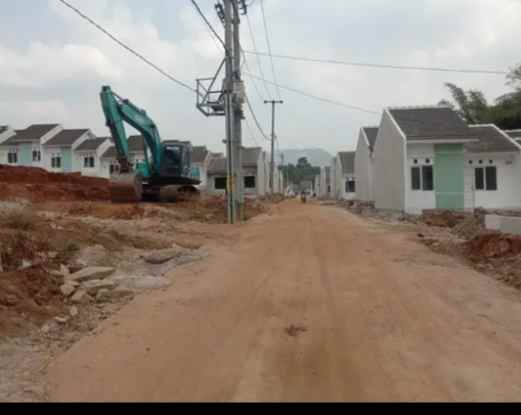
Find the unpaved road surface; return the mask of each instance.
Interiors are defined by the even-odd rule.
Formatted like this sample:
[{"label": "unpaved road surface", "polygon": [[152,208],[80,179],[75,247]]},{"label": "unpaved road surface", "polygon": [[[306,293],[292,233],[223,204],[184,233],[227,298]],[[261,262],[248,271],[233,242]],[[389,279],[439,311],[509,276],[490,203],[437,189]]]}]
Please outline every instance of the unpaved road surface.
[{"label": "unpaved road surface", "polygon": [[173,286],[165,291],[140,296],[102,326],[95,336],[84,338],[51,366],[48,374],[52,401],[302,401],[519,400],[521,396],[521,301],[519,293],[462,265],[454,259],[436,254],[418,243],[411,231],[367,221],[336,208],[290,201],[278,206],[272,216],[258,218],[230,234],[230,243],[214,245],[206,262],[190,265],[175,274]]}]

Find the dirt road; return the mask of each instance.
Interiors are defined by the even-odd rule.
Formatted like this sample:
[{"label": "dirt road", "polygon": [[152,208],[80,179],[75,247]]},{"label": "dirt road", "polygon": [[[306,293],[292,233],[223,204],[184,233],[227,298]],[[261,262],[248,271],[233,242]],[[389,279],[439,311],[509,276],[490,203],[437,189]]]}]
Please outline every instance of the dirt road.
[{"label": "dirt road", "polygon": [[519,293],[446,257],[438,255],[416,242],[414,234],[398,228],[372,223],[333,207],[285,202],[271,217],[260,217],[236,231],[228,244],[213,247],[207,262],[188,266],[174,275],[174,285],[166,291],[142,295],[104,324],[96,335],[83,339],[50,368],[51,400],[67,401],[292,401],[429,400],[518,400],[521,395],[521,299]]}]

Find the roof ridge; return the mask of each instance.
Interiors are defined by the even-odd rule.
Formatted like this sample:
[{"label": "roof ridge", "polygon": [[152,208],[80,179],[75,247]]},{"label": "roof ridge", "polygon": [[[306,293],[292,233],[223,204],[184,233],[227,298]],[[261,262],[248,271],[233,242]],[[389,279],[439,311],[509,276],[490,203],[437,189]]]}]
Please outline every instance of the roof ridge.
[{"label": "roof ridge", "polygon": [[422,106],[418,105],[419,106],[390,106],[385,108],[388,110],[402,110],[421,109],[449,109],[454,110],[453,108],[447,105],[426,105]]}]

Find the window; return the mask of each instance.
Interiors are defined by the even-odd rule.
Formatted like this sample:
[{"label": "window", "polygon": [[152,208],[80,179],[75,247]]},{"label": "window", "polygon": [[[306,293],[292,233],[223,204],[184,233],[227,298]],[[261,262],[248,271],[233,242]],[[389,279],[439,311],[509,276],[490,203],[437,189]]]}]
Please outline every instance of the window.
[{"label": "window", "polygon": [[356,189],[356,185],[354,180],[352,179],[347,179],[345,185],[346,193],[355,193]]},{"label": "window", "polygon": [[17,164],[18,162],[18,158],[17,149],[15,148],[10,148],[8,152],[8,164]]},{"label": "window", "polygon": [[434,189],[433,167],[431,166],[423,166],[422,169],[422,187],[423,191],[433,191]]},{"label": "window", "polygon": [[110,175],[112,175],[119,172],[120,171],[120,167],[118,163],[111,163],[110,165],[109,172],[110,170]]},{"label": "window", "polygon": [[61,154],[53,154],[51,158],[51,168],[56,169],[60,169],[61,167]]},{"label": "window", "polygon": [[200,172],[200,168],[196,166],[192,166],[191,173],[191,177],[194,179],[200,179],[201,175]]},{"label": "window", "polygon": [[217,177],[219,178],[215,178],[215,189],[218,190],[225,190],[227,186],[227,178],[225,177]]},{"label": "window", "polygon": [[411,172],[412,190],[420,190],[421,188],[421,168],[419,167],[412,167]]},{"label": "window", "polygon": [[486,168],[481,167],[475,169],[475,189],[483,191],[494,191],[498,190],[497,177],[497,167],[493,166],[485,167]]},{"label": "window", "polygon": [[247,176],[249,177],[244,177],[244,185],[246,189],[254,189],[256,186],[256,177],[254,176]]},{"label": "window", "polygon": [[41,151],[37,149],[33,149],[32,154],[32,161],[35,162],[40,162],[41,160]]},{"label": "window", "polygon": [[84,168],[94,168],[95,166],[95,157],[91,155],[89,155],[84,157]]},{"label": "window", "polygon": [[412,190],[419,191],[419,190],[428,191],[434,191],[434,185],[433,166],[429,166],[413,167],[411,169],[411,186]]}]

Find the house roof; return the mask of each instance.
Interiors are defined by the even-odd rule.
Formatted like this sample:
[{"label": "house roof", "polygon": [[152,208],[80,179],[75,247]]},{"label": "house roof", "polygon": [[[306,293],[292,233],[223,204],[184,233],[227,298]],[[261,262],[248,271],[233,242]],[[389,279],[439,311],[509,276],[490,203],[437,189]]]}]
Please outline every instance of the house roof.
[{"label": "house roof", "polygon": [[13,144],[25,142],[39,141],[45,135],[55,128],[59,126],[59,124],[34,124],[23,130],[16,130],[16,135],[15,135],[6,141],[6,144]]},{"label": "house roof", "polygon": [[208,149],[204,146],[194,146],[192,149],[192,162],[195,163],[203,163],[209,153]]},{"label": "house roof", "polygon": [[92,138],[85,141],[81,144],[80,144],[76,150],[77,151],[90,151],[97,150],[105,141],[109,139],[109,137],[99,137],[95,138]]},{"label": "house roof", "polygon": [[452,109],[448,107],[413,107],[409,108],[393,108],[387,109],[403,132],[408,140],[475,140],[476,137],[459,115]]},{"label": "house roof", "polygon": [[469,126],[473,133],[479,138],[479,142],[466,143],[465,148],[470,152],[476,153],[489,152],[505,152],[520,151],[519,147],[518,147],[502,133],[500,129],[493,125],[477,125],[475,126]]},{"label": "house roof", "polygon": [[212,158],[210,161],[208,168],[208,174],[226,174],[227,170],[227,159],[223,157],[224,158],[218,157],[220,158]]},{"label": "house roof", "polygon": [[[129,153],[142,153],[144,150],[144,140],[143,136],[139,135],[128,136],[128,141]],[[105,152],[102,156],[102,158],[109,158],[113,159],[117,158],[117,153],[115,145],[111,145]],[[113,142],[113,138],[109,138],[112,142]]]},{"label": "house roof", "polygon": [[342,170],[343,174],[353,174],[355,170],[354,167],[355,156],[355,152],[339,152],[338,154],[338,158],[342,167]]},{"label": "house roof", "polygon": [[45,143],[45,145],[50,146],[71,146],[82,136],[90,130],[87,129],[67,129],[63,130],[55,136]]},{"label": "house roof", "polygon": [[517,140],[521,139],[521,129],[516,129],[518,130],[505,130],[504,132],[512,138],[516,139]]},{"label": "house roof", "polygon": [[9,127],[7,126],[1,126],[0,124],[0,134],[4,133]]},{"label": "house roof", "polygon": [[[257,167],[259,157],[262,152],[262,148],[258,148],[243,148],[242,153],[242,167]],[[227,158],[223,157],[213,157],[210,161],[208,169],[208,174],[227,174]]]},{"label": "house roof", "polygon": [[259,157],[262,152],[262,148],[258,147],[252,147],[250,148],[243,148],[242,153],[242,163],[243,167],[252,167],[250,166],[256,167],[259,159]]},{"label": "house roof", "polygon": [[363,130],[368,140],[371,153],[374,149],[379,129],[379,127],[363,127]]}]

